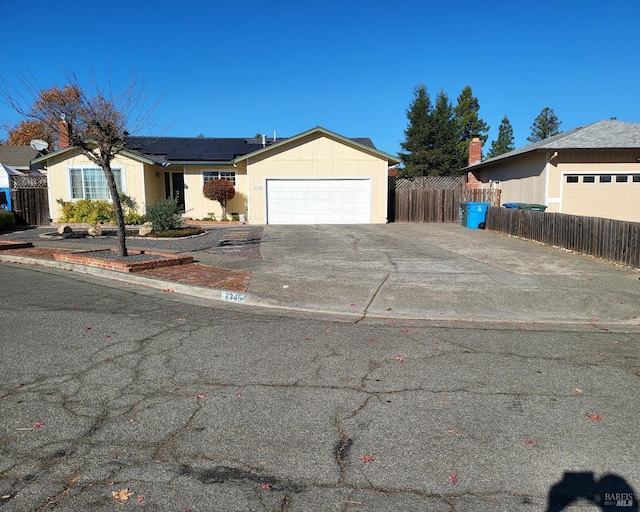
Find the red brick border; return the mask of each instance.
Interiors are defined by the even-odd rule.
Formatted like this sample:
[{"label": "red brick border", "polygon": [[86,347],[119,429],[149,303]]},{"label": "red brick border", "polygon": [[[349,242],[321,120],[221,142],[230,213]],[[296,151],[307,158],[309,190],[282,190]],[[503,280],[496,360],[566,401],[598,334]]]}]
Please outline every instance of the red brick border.
[{"label": "red brick border", "polygon": [[136,251],[128,250],[128,254],[146,254],[160,257],[156,260],[140,262],[131,262],[102,258],[95,256],[87,256],[87,254],[94,254],[97,252],[109,251],[114,252],[114,249],[99,250],[64,253],[54,253],[54,259],[63,262],[74,263],[107,269],[128,272],[134,272],[156,268],[186,264],[193,262],[193,257],[189,256],[177,256],[170,254],[147,251]]}]

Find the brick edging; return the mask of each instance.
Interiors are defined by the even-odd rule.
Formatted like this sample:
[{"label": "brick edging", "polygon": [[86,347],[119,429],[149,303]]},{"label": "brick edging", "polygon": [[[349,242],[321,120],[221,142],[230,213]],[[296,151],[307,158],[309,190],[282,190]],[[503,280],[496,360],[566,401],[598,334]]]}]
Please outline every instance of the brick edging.
[{"label": "brick edging", "polygon": [[66,253],[54,253],[54,259],[62,262],[73,263],[101,268],[126,272],[136,272],[149,269],[193,263],[193,256],[177,256],[170,254],[148,251],[141,251],[129,250],[129,254],[145,254],[162,257],[161,259],[141,262],[129,262],[89,256],[86,254],[95,254],[96,252],[107,251],[115,252],[111,249],[97,250]]}]

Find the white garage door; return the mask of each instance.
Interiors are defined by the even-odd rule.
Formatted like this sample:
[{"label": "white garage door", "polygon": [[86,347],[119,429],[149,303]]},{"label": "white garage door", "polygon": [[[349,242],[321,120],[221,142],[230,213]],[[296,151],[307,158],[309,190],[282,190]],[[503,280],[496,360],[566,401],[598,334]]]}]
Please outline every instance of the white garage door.
[{"label": "white garage door", "polygon": [[267,224],[338,224],[371,223],[371,179],[269,179],[266,184],[267,202]]}]

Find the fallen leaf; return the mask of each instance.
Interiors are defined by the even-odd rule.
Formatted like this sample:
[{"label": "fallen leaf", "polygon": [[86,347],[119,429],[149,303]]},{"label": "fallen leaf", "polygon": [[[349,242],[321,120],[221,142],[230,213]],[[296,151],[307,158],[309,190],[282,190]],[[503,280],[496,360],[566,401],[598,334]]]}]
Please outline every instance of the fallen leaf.
[{"label": "fallen leaf", "polygon": [[524,440],[524,443],[530,446],[534,446],[537,444],[531,439],[528,438]]},{"label": "fallen leaf", "polygon": [[86,325],[85,330],[92,330],[92,327],[88,326],[87,327]]},{"label": "fallen leaf", "polygon": [[401,329],[401,332],[404,333],[408,333],[409,331],[409,329]]},{"label": "fallen leaf", "polygon": [[375,341],[376,339],[377,338],[370,337],[369,339],[368,337],[368,341]]},{"label": "fallen leaf", "polygon": [[305,341],[309,341],[311,338],[309,336],[305,336],[304,339]]},{"label": "fallen leaf", "polygon": [[594,413],[590,413],[590,414],[585,415],[589,418],[595,421],[602,421],[602,419],[598,414]]},{"label": "fallen leaf", "polygon": [[386,311],[390,311],[393,309],[391,308],[386,308]]},{"label": "fallen leaf", "polygon": [[138,504],[143,504],[145,501],[145,497],[140,495],[141,496],[138,496],[136,501],[137,501]]},{"label": "fallen leaf", "polygon": [[459,431],[455,428],[451,428],[446,431],[449,433],[450,433],[454,434],[458,432]]},{"label": "fallen leaf", "polygon": [[406,360],[407,359],[402,356],[396,356],[395,359],[396,361],[405,362]]},{"label": "fallen leaf", "polygon": [[518,327],[518,330],[523,331],[527,329],[523,327]]},{"label": "fallen leaf", "polygon": [[206,398],[206,394],[201,393],[201,394],[196,395],[196,398],[201,399]]},{"label": "fallen leaf", "polygon": [[184,317],[180,317],[180,318],[175,319],[179,321],[184,321],[185,319]]},{"label": "fallen leaf", "polygon": [[266,490],[271,490],[271,484],[267,483],[262,485],[262,488]]},{"label": "fallen leaf", "polygon": [[450,474],[448,478],[452,483],[454,486],[458,484],[458,479],[457,474]]},{"label": "fallen leaf", "polygon": [[44,422],[35,422],[32,426],[33,429],[38,429],[44,426]]},{"label": "fallen leaf", "polygon": [[107,339],[111,337],[110,335],[103,335],[103,338]]},{"label": "fallen leaf", "polygon": [[113,362],[113,358],[107,358],[106,357],[105,362],[109,363]]},{"label": "fallen leaf", "polygon": [[134,417],[133,417],[129,419],[130,423],[132,423],[136,422],[136,418]]},{"label": "fallen leaf", "polygon": [[582,389],[576,387],[576,388],[573,389],[573,392],[578,394],[583,393]]},{"label": "fallen leaf", "polygon": [[362,462],[366,464],[368,463],[375,460],[373,456],[369,455],[363,455],[358,458],[360,458],[364,461]]},{"label": "fallen leaf", "polygon": [[601,327],[600,330],[605,331],[610,331],[608,330],[610,329],[606,328]]},{"label": "fallen leaf", "polygon": [[133,492],[130,492],[128,488],[125,488],[120,491],[112,491],[112,494],[114,498],[117,502],[122,502],[128,500],[133,494]]},{"label": "fallen leaf", "polygon": [[11,498],[11,495],[8,494],[6,495],[1,496],[2,499],[7,499]]},{"label": "fallen leaf", "polygon": [[239,399],[240,398],[242,397],[242,392],[237,392],[236,395]]}]

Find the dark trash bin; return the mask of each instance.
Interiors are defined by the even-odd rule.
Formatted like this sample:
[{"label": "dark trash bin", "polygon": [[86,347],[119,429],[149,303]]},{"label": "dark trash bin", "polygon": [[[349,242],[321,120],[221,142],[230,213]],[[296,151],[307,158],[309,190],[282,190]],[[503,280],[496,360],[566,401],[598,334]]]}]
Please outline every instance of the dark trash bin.
[{"label": "dark trash bin", "polygon": [[516,209],[521,205],[525,203],[517,202],[512,202],[510,203],[505,203],[502,205],[504,208],[511,209]]},{"label": "dark trash bin", "polygon": [[546,211],[547,207],[546,205],[536,204],[530,204],[524,203],[520,205],[516,208],[526,210],[539,211],[543,212]]}]

